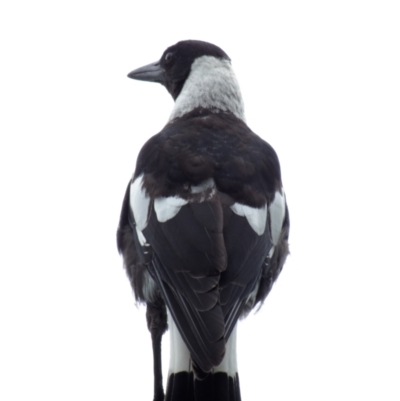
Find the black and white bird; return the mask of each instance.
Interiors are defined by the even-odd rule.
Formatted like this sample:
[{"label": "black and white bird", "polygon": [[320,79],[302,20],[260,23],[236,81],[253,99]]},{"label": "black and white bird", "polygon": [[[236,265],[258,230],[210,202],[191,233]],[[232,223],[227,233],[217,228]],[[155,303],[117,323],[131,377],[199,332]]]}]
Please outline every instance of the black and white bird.
[{"label": "black and white bird", "polygon": [[[147,322],[152,340],[154,360],[154,401],[240,401],[240,392],[236,356],[236,328],[238,320],[264,301],[281,270],[288,252],[289,216],[282,184],[279,160],[272,147],[249,129],[245,121],[243,102],[238,83],[226,53],[215,45],[200,41],[188,40],[179,42],[165,50],[160,60],[131,72],[128,77],[139,80],[162,83],[172,96],[175,102],[169,121],[159,133],[148,140],[139,153],[134,176],[129,183],[123,203],[117,237],[118,247],[137,300],[147,305]],[[161,337],[169,326],[171,342],[171,357],[165,399],[161,371]]]}]

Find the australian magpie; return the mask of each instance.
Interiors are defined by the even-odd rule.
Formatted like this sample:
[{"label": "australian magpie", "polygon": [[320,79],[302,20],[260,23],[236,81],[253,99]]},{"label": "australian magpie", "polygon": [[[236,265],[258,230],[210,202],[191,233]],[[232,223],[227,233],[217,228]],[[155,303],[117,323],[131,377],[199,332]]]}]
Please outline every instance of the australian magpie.
[{"label": "australian magpie", "polygon": [[118,248],[137,300],[147,305],[147,323],[152,339],[154,362],[154,401],[164,401],[161,367],[161,338],[169,325],[171,341],[171,356],[165,401],[237,401],[241,400],[236,359],[236,327],[238,319],[264,301],[281,270],[288,252],[289,216],[282,184],[279,160],[272,147],[249,129],[245,121],[244,108],[239,86],[226,53],[215,45],[200,41],[188,40],[179,42],[165,50],[160,60],[128,73],[129,78],[161,83],[173,97],[175,104],[168,122],[161,132],[149,139],[140,151],[133,177],[128,185],[123,203],[117,235]]}]

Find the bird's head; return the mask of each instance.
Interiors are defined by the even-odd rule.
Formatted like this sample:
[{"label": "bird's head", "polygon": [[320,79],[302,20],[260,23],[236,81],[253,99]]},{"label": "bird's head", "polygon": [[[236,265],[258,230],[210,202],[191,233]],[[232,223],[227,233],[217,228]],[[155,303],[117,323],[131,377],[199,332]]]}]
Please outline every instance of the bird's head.
[{"label": "bird's head", "polygon": [[239,87],[232,69],[230,59],[222,49],[210,43],[194,40],[181,41],[165,50],[159,61],[155,62],[134,70],[128,74],[129,78],[145,81],[161,83],[168,91],[176,102],[171,119],[181,116],[197,107],[201,107],[221,111],[227,111],[231,112],[240,118],[244,120],[243,104]]}]

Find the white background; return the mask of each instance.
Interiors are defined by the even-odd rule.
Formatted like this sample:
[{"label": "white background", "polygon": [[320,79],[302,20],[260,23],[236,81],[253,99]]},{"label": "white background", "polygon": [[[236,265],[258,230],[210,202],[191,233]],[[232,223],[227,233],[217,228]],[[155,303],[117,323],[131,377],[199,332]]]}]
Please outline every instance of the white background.
[{"label": "white background", "polygon": [[[248,125],[278,151],[291,215],[291,255],[280,278],[262,310],[242,323],[239,329],[239,366],[243,400],[292,401],[400,400],[399,255],[399,209],[400,15],[395,1],[248,1],[235,4],[230,1],[41,1],[3,1],[0,7],[0,190],[0,325],[0,400],[152,400],[151,348],[143,307],[137,309],[114,242],[124,191],[134,169],[137,153],[146,140],[163,128],[174,103],[161,85],[128,80],[127,72],[158,59],[167,47],[183,39],[201,39],[220,45],[230,56],[244,95]],[[167,370],[168,336],[164,337],[164,366]]]}]

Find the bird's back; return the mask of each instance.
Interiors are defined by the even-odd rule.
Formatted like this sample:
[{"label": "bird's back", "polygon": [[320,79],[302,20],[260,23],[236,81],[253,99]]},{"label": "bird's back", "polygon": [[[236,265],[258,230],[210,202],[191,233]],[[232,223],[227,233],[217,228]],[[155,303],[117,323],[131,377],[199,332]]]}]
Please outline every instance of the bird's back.
[{"label": "bird's back", "polygon": [[[230,113],[214,113],[198,108],[179,120],[170,122],[162,131],[147,142],[140,153],[133,181],[130,204],[134,215],[148,215],[146,225],[141,231],[151,254],[147,266],[152,278],[156,282],[198,369],[207,373],[222,362],[225,352],[225,345],[241,313],[253,307],[256,300],[259,282],[268,267],[268,255],[273,245],[268,219],[268,208],[281,188],[279,162],[273,149],[250,130],[244,122]],[[139,196],[143,192],[148,200],[145,207],[134,200]]]}]

